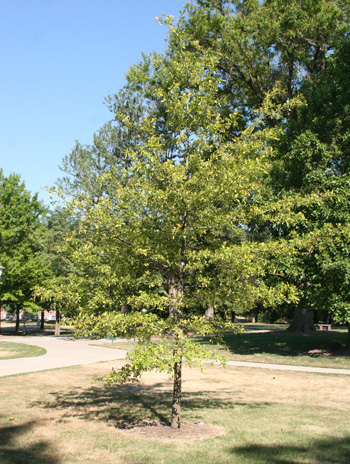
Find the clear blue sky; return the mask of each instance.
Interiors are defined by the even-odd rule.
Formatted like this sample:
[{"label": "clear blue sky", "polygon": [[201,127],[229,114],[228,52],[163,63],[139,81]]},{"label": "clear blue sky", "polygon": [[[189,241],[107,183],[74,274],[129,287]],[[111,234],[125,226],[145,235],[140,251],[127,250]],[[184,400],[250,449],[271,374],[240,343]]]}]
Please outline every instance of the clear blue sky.
[{"label": "clear blue sky", "polygon": [[131,65],[139,60],[142,52],[163,51],[166,46],[164,41],[167,29],[156,21],[155,17],[167,13],[177,17],[186,0],[0,0],[0,165],[6,177],[12,172],[20,174],[28,190],[39,193],[39,197],[48,203],[49,199],[42,187],[51,186],[60,175],[59,166],[63,157],[70,152],[77,140],[84,144],[91,144],[93,133],[113,116],[103,104],[104,97],[117,92],[124,85],[124,76]]}]

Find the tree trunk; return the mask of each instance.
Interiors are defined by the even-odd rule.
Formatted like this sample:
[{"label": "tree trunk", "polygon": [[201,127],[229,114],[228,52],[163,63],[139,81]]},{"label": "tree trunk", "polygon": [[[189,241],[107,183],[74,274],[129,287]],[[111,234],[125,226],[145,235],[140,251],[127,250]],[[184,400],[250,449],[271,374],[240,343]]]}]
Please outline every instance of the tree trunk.
[{"label": "tree trunk", "polygon": [[305,308],[296,308],[293,319],[290,326],[285,330],[291,332],[302,332],[307,333],[316,331],[313,321],[313,311],[309,310]]},{"label": "tree trunk", "polygon": [[[176,429],[181,429],[181,404],[182,382],[182,377],[181,379],[182,371],[182,357],[179,362],[175,362],[174,367],[174,375],[173,394],[172,413],[171,424],[171,428]],[[176,350],[174,354],[176,357]]]},{"label": "tree trunk", "polygon": [[127,303],[125,302],[121,304],[121,312],[122,314],[126,314],[127,312]]},{"label": "tree trunk", "polygon": [[56,314],[55,329],[55,336],[59,336],[60,334],[60,314],[59,310],[56,310]]},{"label": "tree trunk", "polygon": [[16,317],[15,332],[17,333],[19,332],[20,318],[20,310],[17,306],[16,311]]},{"label": "tree trunk", "polygon": [[45,326],[45,320],[44,311],[41,311],[40,327],[40,330],[44,330]]},{"label": "tree trunk", "polygon": [[348,329],[347,344],[347,348],[350,348],[350,323],[348,323]]},{"label": "tree trunk", "polygon": [[169,302],[169,317],[177,320],[181,320],[182,312],[181,307],[183,296],[183,284],[179,278],[177,282],[174,277],[168,278],[168,282],[169,290],[168,288]]},{"label": "tree trunk", "polygon": [[214,308],[210,303],[205,311],[205,318],[210,320],[214,320]]}]

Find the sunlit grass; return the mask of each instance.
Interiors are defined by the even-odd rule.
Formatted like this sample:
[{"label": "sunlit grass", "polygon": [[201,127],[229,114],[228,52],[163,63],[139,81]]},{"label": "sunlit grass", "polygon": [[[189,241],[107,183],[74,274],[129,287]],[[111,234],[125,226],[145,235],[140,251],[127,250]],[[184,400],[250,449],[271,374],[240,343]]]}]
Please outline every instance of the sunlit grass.
[{"label": "sunlit grass", "polygon": [[140,384],[109,387],[92,383],[92,378],[105,374],[114,366],[119,367],[122,362],[118,361],[30,374],[24,376],[0,378],[1,437],[0,444],[0,463],[5,464],[39,463],[44,464],[70,464],[99,462],[105,464],[205,464],[209,463],[270,464],[292,463],[305,464],[348,464],[350,448],[350,398],[348,394],[348,377],[274,371],[260,369],[208,367],[202,374],[199,369],[183,369],[183,420],[215,425],[224,428],[224,435],[202,440],[166,441],[125,434],[114,426],[121,420],[131,424],[143,419],[166,421],[170,417],[172,381],[170,376],[154,373],[145,374]]},{"label": "sunlit grass", "polygon": [[41,347],[30,345],[12,342],[0,341],[0,359],[7,359],[27,357],[31,357],[44,355],[46,353],[46,349]]}]

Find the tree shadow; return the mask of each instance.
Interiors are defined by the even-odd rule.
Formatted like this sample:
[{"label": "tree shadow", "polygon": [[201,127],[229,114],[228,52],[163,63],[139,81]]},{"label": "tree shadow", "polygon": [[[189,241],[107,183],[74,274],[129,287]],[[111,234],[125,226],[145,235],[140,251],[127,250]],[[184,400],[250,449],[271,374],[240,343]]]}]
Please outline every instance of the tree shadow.
[{"label": "tree shadow", "polygon": [[[327,349],[332,343],[336,342],[345,345],[347,340],[347,333],[335,332],[312,333],[308,334],[304,333],[290,333],[282,331],[280,332],[254,333],[245,333],[237,335],[228,334],[224,337],[227,348],[230,352],[239,355],[268,354],[282,356],[299,356],[306,353],[310,350],[315,349]],[[208,338],[198,337],[196,341],[202,344],[209,344]]]},{"label": "tree shadow", "polygon": [[37,421],[31,421],[18,425],[0,426],[0,460],[1,464],[28,464],[32,463],[39,464],[59,464],[62,462],[55,453],[55,452],[52,448],[52,444],[42,440],[38,441],[34,443],[20,446],[18,443],[18,437],[22,434],[26,434],[32,430],[38,423]]},{"label": "tree shadow", "polygon": [[[156,420],[166,424],[170,424],[170,420],[172,400],[172,390],[164,391],[165,383],[157,383],[150,386],[139,384],[131,384],[110,387],[103,385],[95,386],[82,390],[78,388],[51,393],[51,399],[47,401],[34,401],[30,406],[48,409],[54,408],[55,411],[62,411],[65,418],[73,417],[88,420],[95,420],[115,424],[132,426],[146,420]],[[219,391],[202,391],[198,392],[189,392],[183,393],[182,408],[184,414],[189,412],[193,415],[204,409],[233,409],[244,406],[248,408],[266,408],[272,403],[264,402],[245,403],[241,401],[235,402],[234,398],[227,398],[227,391],[220,395]]]},{"label": "tree shadow", "polygon": [[350,464],[350,436],[340,438],[334,437],[316,440],[309,442],[306,446],[283,445],[265,445],[249,444],[245,446],[232,448],[232,452],[239,463],[239,459],[244,457],[246,460],[255,464],[300,464],[312,462],[319,464]]}]

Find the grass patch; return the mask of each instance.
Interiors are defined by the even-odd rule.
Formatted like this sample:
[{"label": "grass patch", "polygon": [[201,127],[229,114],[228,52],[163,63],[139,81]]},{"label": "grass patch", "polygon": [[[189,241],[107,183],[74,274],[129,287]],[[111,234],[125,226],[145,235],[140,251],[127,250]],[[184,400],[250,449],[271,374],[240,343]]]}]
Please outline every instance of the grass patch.
[{"label": "grass patch", "polygon": [[5,464],[26,464],[32,462],[43,464],[72,464],[92,462],[107,464],[202,464],[212,462],[219,464],[237,463],[242,464],[280,464],[284,463],[313,464],[348,464],[350,455],[350,398],[348,394],[348,377],[229,367],[225,369],[217,366],[206,369],[203,374],[199,369],[184,369],[183,383],[183,420],[195,422],[201,421],[225,428],[225,435],[203,440],[165,441],[125,434],[115,427],[121,420],[132,424],[142,419],[167,421],[170,415],[172,381],[170,376],[156,373],[147,373],[140,383],[118,387],[108,387],[91,383],[93,377],[105,374],[113,366],[120,366],[122,362],[117,361],[54,371],[26,374],[23,389],[24,376],[0,378],[0,408],[1,412],[0,425],[0,463]]},{"label": "grass patch", "polygon": [[0,359],[11,359],[16,358],[31,357],[40,356],[46,354],[46,349],[41,347],[19,343],[12,342],[0,341]]},{"label": "grass patch", "polygon": [[345,346],[347,339],[347,333],[344,331],[331,331],[333,332],[313,333],[309,334],[281,332],[261,333],[248,333],[241,335],[227,335],[225,338],[228,348],[228,357],[233,360],[284,364],[318,367],[350,368],[350,356],[338,356],[330,358],[324,357],[313,357],[307,354],[311,350],[323,350],[328,348],[331,343],[338,342]]},{"label": "grass patch", "polygon": [[132,341],[125,340],[121,341],[117,339],[117,340],[112,341],[104,343],[91,343],[92,346],[98,346],[106,348],[118,349],[123,350],[129,351],[133,349],[135,346],[136,342]]}]

